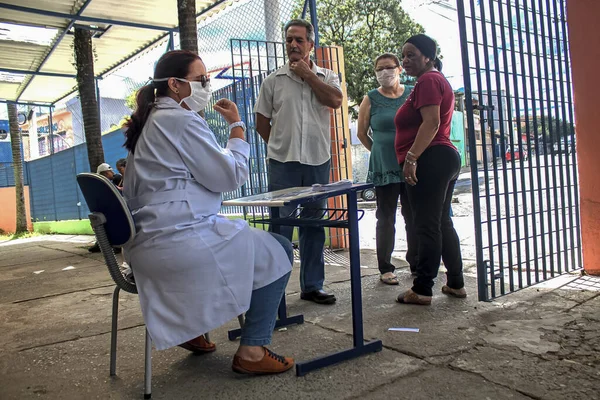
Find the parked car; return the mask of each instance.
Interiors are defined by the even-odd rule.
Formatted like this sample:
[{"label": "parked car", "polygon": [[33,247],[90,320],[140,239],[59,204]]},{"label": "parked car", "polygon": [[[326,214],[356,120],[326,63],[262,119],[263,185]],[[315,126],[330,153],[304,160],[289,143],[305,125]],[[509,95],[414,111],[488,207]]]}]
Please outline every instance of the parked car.
[{"label": "parked car", "polygon": [[570,154],[575,151],[576,141],[577,140],[572,140],[570,136],[566,138],[566,144],[561,138],[560,147],[559,149],[559,143],[557,142],[554,143],[554,150],[556,154],[561,153],[566,153]]},{"label": "parked car", "polygon": [[357,192],[357,197],[365,201],[374,201],[376,198],[376,193],[374,188],[370,188],[365,190]]},{"label": "parked car", "polygon": [[528,156],[528,152],[526,149],[522,148],[517,145],[508,148],[506,152],[505,153],[505,158],[507,162],[510,162],[514,160],[527,160]]}]

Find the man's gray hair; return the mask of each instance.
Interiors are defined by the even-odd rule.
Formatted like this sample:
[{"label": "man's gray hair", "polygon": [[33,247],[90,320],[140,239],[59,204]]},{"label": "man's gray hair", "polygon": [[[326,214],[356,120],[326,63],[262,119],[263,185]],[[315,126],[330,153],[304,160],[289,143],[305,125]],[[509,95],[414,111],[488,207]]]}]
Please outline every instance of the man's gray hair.
[{"label": "man's gray hair", "polygon": [[293,26],[297,26],[306,28],[308,41],[314,43],[315,39],[315,34],[313,25],[310,22],[303,19],[293,19],[286,23],[284,27],[284,33],[287,37],[287,32],[290,27]]}]

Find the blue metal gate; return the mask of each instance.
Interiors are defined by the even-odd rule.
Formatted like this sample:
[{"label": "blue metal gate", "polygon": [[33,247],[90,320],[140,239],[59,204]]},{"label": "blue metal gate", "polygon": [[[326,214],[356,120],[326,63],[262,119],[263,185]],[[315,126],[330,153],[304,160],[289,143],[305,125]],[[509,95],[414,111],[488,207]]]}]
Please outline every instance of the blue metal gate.
[{"label": "blue metal gate", "polygon": [[582,267],[578,183],[573,104],[566,18],[566,0],[457,0],[462,54],[467,109],[477,251],[478,292],[480,300],[487,301]]}]

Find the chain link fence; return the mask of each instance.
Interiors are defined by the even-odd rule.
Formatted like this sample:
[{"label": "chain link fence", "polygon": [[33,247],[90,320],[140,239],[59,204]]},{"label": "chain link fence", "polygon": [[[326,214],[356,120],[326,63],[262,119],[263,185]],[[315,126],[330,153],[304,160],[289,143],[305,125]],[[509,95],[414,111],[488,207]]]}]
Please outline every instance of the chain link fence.
[{"label": "chain link fence", "polygon": [[293,18],[299,18],[302,14],[305,0],[241,0],[233,3],[220,12],[199,21],[198,30],[198,38],[199,52],[211,76],[213,89],[217,90],[233,83],[234,67],[243,68],[245,65],[239,65],[239,60],[232,60],[231,39],[279,42],[283,42],[283,28],[286,22]]},{"label": "chain link fence", "polygon": [[[236,191],[224,195],[225,200],[268,191],[268,180],[265,144],[255,131],[252,109],[262,82],[265,77],[287,61],[283,41],[283,27],[288,20],[302,16],[305,4],[303,0],[242,0],[232,2],[227,8],[198,21],[199,52],[211,77],[213,100],[206,110],[206,119],[221,144],[226,145],[229,133],[227,124],[211,107],[218,99],[227,98],[236,103],[248,128],[248,140],[251,146],[250,167],[251,173],[248,183]],[[87,209],[75,183],[75,174],[86,170],[85,138],[80,99],[76,91],[55,104],[53,108],[36,108],[34,116],[21,126],[25,161],[44,159],[37,162],[28,162],[25,169],[26,181],[32,185],[32,215],[35,220],[85,219]],[[106,161],[112,165],[126,153],[121,146],[123,138],[120,128],[135,107],[135,96],[138,89],[147,83],[160,56],[169,50],[169,41],[165,39],[125,64],[110,72],[98,80],[99,109]],[[332,114],[332,176],[334,180],[347,178],[351,174],[346,147],[347,114],[340,110]],[[322,50],[315,58],[320,65],[336,70],[340,56],[335,48]],[[222,211],[226,214],[234,214],[249,218],[264,216],[269,211],[263,208],[254,209],[226,207]],[[12,168],[0,164],[0,184],[13,185]],[[38,136],[37,148],[29,142],[29,131],[37,128]],[[342,232],[330,231],[330,240],[340,244]],[[178,37],[175,33],[174,44],[178,48]],[[337,200],[330,207],[341,207]]]}]

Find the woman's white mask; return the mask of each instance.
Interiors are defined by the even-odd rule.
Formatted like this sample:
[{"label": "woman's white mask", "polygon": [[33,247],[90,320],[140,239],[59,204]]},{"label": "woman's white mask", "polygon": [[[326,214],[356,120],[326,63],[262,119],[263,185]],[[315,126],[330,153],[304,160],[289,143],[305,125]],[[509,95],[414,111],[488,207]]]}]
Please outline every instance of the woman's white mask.
[{"label": "woman's white mask", "polygon": [[394,68],[395,69],[385,69],[380,71],[376,71],[376,75],[378,83],[383,87],[393,87],[396,83],[399,78],[398,69]]},{"label": "woman's white mask", "polygon": [[[206,84],[206,87],[203,86],[202,82],[196,81],[189,81],[185,79],[181,78],[174,78],[180,81],[190,83],[190,95],[180,100],[179,105],[185,102],[189,109],[195,112],[198,112],[204,110],[208,104],[212,96],[212,93],[209,80]],[[154,79],[155,82],[160,81],[166,81],[171,78],[162,78],[158,79]]]},{"label": "woman's white mask", "polygon": [[202,83],[197,81],[185,81],[190,83],[191,92],[189,96],[181,99],[180,104],[185,101],[186,105],[193,111],[198,112],[204,110],[208,104],[211,98],[212,94],[210,82],[206,82],[206,87],[203,87]]}]

